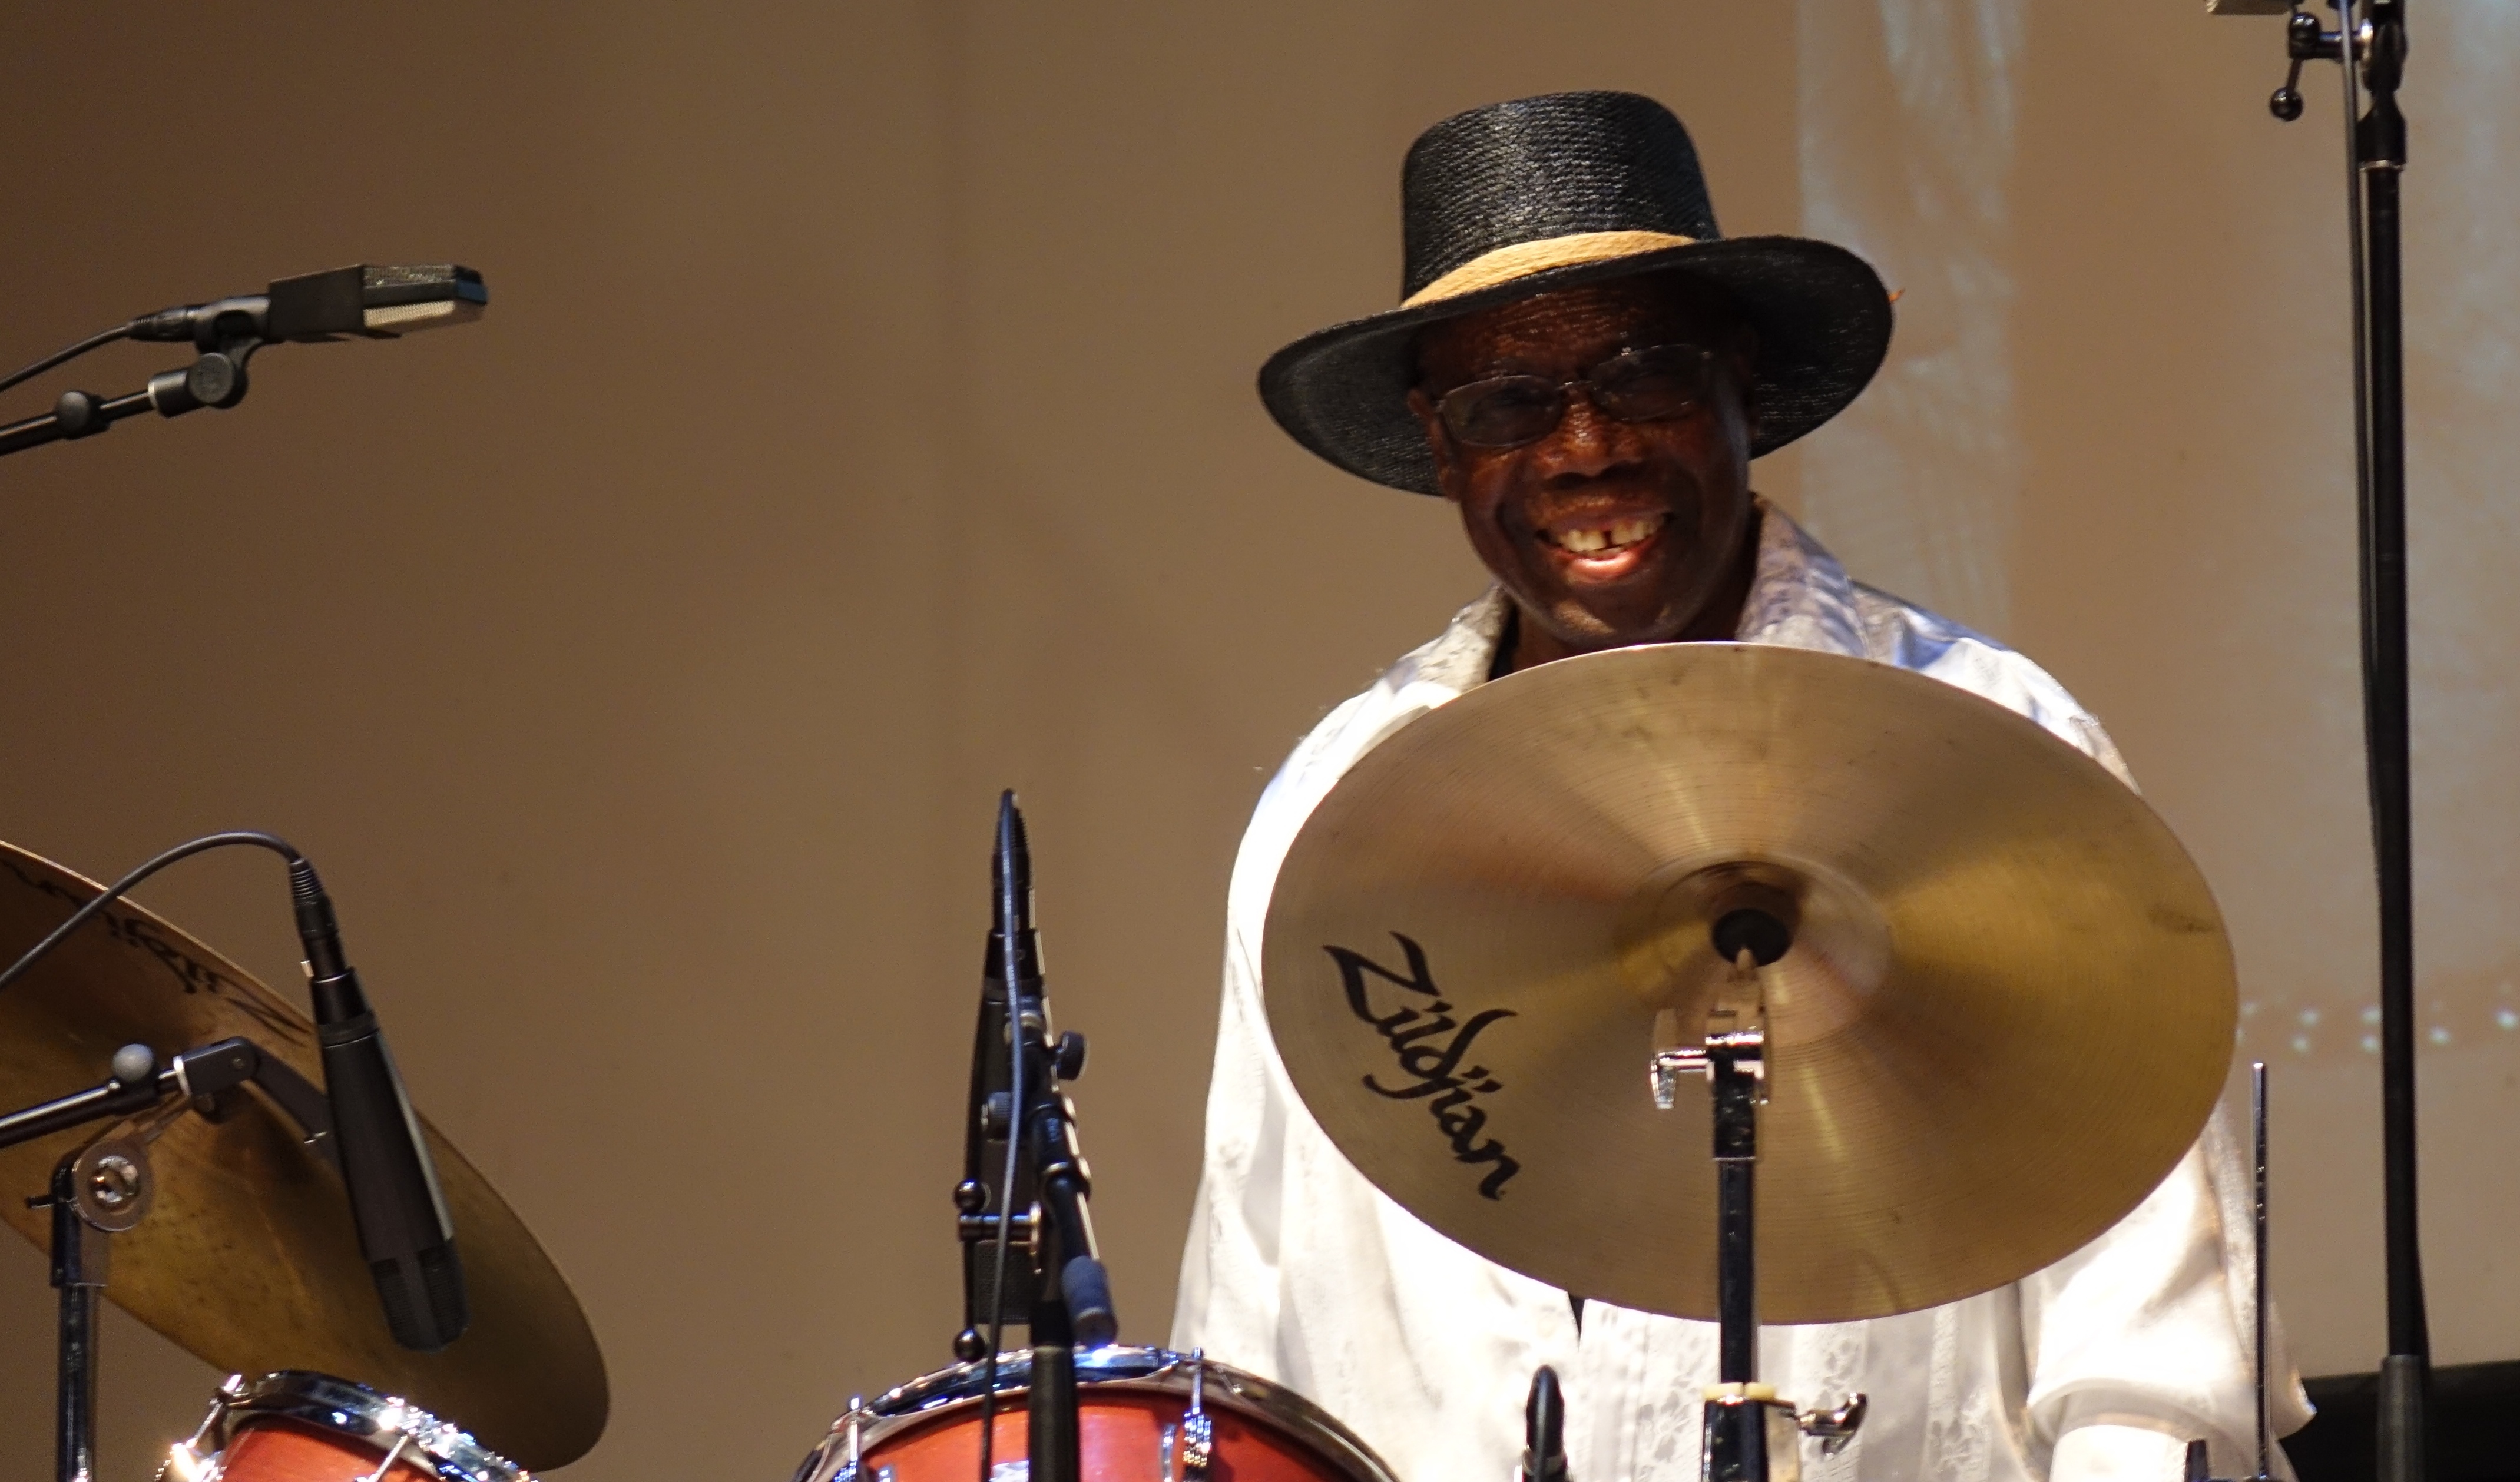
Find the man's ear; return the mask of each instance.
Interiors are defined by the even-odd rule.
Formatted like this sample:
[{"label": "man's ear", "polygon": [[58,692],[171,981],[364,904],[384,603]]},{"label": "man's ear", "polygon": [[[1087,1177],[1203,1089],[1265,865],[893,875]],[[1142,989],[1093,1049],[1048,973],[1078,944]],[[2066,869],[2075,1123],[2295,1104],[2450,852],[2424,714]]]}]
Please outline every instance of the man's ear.
[{"label": "man's ear", "polygon": [[1454,490],[1454,449],[1434,404],[1421,389],[1414,387],[1408,393],[1407,402],[1409,409],[1419,422],[1436,467],[1438,489],[1447,500],[1458,503]]}]

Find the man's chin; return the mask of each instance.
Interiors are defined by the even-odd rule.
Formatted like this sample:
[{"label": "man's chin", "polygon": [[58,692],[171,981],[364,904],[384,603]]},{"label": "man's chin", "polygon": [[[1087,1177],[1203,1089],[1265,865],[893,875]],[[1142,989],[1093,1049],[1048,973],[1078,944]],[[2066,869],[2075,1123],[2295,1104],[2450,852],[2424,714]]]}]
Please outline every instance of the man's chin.
[{"label": "man's chin", "polygon": [[1551,616],[1545,627],[1559,646],[1579,653],[1674,641],[1686,622],[1673,616],[1666,606],[1655,605],[1645,611],[1623,607],[1609,609],[1562,597],[1546,607]]}]

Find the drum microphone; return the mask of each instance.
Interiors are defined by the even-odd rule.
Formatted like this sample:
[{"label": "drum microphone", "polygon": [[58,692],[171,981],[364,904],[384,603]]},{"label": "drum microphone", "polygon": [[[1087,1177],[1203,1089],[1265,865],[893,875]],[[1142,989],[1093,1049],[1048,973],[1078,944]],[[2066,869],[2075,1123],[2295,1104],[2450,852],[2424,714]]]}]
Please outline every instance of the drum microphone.
[{"label": "drum microphone", "polygon": [[462,1269],[432,1159],[377,1020],[342,950],[333,906],[312,866],[299,857],[289,864],[297,929],[304,948],[338,1154],[361,1244],[397,1344],[429,1353],[445,1348],[465,1331],[471,1319]]},{"label": "drum microphone", "polygon": [[132,321],[127,336],[135,340],[191,342],[205,351],[248,336],[263,342],[327,342],[347,335],[382,338],[477,320],[489,297],[479,273],[459,265],[382,266],[354,265],[274,281],[266,292],[167,308]]}]

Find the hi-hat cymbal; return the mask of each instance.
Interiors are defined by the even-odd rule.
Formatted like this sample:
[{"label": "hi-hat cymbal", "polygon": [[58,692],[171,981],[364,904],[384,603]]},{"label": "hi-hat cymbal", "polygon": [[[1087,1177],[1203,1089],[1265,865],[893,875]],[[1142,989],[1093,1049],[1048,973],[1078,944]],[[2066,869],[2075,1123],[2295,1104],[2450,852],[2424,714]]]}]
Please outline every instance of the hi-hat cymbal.
[{"label": "hi-hat cymbal", "polygon": [[1861,659],[1769,646],[1692,644],[1619,650],[1553,662],[1488,684],[1412,722],[1362,758],[1310,816],[1281,869],[1265,935],[1265,1006],[1287,1073],[1321,1126],[1368,1178],[1423,1221],[1491,1260],[1580,1295],[1679,1317],[1715,1317],[1715,1182],[1705,1083],[1684,1080],[1674,1110],[1654,1108],[1646,1069],[1655,1049],[1698,1040],[1725,968],[1709,941],[1712,921],[1745,904],[1799,921],[1791,951],[1766,970],[1771,1100],[1762,1113],[1756,1230],[1761,1317],[1772,1324],[1847,1321],[1915,1310],[1996,1287],[2068,1255],[2131,1211],[2191,1146],[2226,1080],[2236,1017],[2232,959],[2211,892],[2167,827],[2108,772],[2024,717],[1938,680]]},{"label": "hi-hat cymbal", "polygon": [[[529,1468],[554,1468],[583,1456],[603,1432],[609,1404],[606,1370],[592,1331],[564,1279],[494,1190],[432,1126],[427,1130],[468,1283],[472,1327],[442,1352],[422,1355],[397,1346],[385,1326],[338,1174],[303,1145],[293,1124],[253,1091],[218,1123],[186,1112],[150,1145],[156,1180],[155,1205],[135,1229],[112,1236],[107,1295],[209,1365],[249,1374],[285,1369],[315,1370],[415,1402]],[[142,1042],[167,1057],[233,1035],[249,1039],[320,1087],[323,1079],[313,1023],[237,966],[127,901],[111,908],[0,995],[0,1110],[97,1085],[118,1046]],[[0,953],[14,958],[102,890],[97,884],[12,845],[0,847]],[[98,1123],[0,1151],[0,1217],[42,1246],[51,1217],[19,1197],[44,1192],[58,1158],[105,1129]]]}]

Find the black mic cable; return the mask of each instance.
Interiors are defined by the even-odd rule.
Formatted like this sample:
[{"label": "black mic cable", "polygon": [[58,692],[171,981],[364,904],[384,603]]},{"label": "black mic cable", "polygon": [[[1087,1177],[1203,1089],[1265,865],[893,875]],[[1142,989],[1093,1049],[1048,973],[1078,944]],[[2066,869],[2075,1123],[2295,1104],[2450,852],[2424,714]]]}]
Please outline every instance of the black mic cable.
[{"label": "black mic cable", "polygon": [[103,346],[131,337],[139,321],[135,320],[100,333],[41,359],[0,380],[0,390],[5,390],[45,372]]},{"label": "black mic cable", "polygon": [[232,831],[207,835],[185,842],[152,858],[74,911],[72,915],[0,973],[0,990],[5,990],[75,930],[158,872],[185,858],[218,848],[243,845],[267,849],[293,863],[303,858],[283,838],[257,831]]}]

